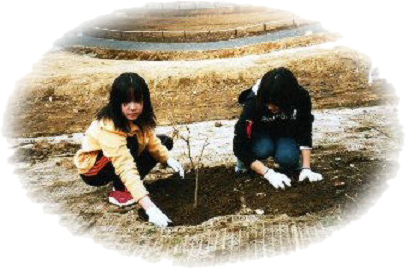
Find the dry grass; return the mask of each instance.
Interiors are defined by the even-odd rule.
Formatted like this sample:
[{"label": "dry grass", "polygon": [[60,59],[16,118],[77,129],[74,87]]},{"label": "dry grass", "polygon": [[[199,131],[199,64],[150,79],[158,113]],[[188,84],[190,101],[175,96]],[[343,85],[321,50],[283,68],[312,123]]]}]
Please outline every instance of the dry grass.
[{"label": "dry grass", "polygon": [[97,26],[103,28],[120,30],[121,31],[133,31],[137,30],[144,31],[202,31],[227,29],[272,21],[277,21],[289,19],[297,16],[291,12],[276,9],[272,9],[265,7],[245,7],[240,9],[226,8],[199,10],[184,10],[176,11],[166,10],[163,12],[158,12],[152,13],[144,10],[122,11],[128,13],[127,17],[118,17],[113,14],[102,16],[85,24],[84,26]]},{"label": "dry grass", "polygon": [[[314,21],[307,20],[299,17],[292,13],[283,10],[271,9],[264,7],[245,7],[243,8],[230,8],[186,10],[180,10],[148,11],[140,9],[128,10],[121,11],[126,16],[118,16],[114,14],[106,15],[85,23],[78,29],[87,35],[101,38],[141,42],[211,42],[230,39],[237,37],[242,37],[263,34],[267,32],[294,27],[305,24],[314,23]],[[235,33],[234,29],[238,29],[238,33]],[[103,29],[115,30],[114,31],[102,30]],[[141,32],[132,32],[130,31],[143,31]]]},{"label": "dry grass", "polygon": [[145,78],[151,90],[151,97],[160,126],[170,124],[172,118],[181,123],[222,119],[232,119],[238,117],[241,110],[237,103],[238,94],[243,90],[253,85],[256,80],[272,68],[283,66],[290,68],[298,78],[301,85],[308,89],[313,99],[313,108],[354,107],[376,105],[388,100],[397,101],[396,92],[386,84],[375,84],[371,87],[367,83],[367,74],[372,62],[368,55],[345,46],[336,46],[323,48],[311,48],[260,55],[252,55],[236,58],[193,61],[139,61],[95,59],[66,52],[56,52],[46,54],[32,66],[32,71],[16,82],[14,91],[8,101],[4,115],[8,119],[3,127],[3,134],[10,136],[26,136],[30,137],[66,133],[83,132],[86,128],[96,112],[107,100],[111,82],[122,72],[136,72]]},{"label": "dry grass", "polygon": [[193,61],[139,61],[94,59],[66,52],[56,52],[47,54],[34,67],[34,71],[19,81],[13,95],[9,101],[6,116],[8,123],[3,131],[7,136],[38,136],[64,133],[83,132],[99,108],[107,102],[110,86],[115,77],[124,72],[136,72],[145,78],[151,90],[151,96],[155,111],[160,125],[168,125],[172,118],[181,123],[221,119],[232,119],[238,117],[241,109],[236,102],[239,93],[250,86],[267,71],[278,66],[285,66],[291,69],[299,79],[300,84],[309,90],[313,99],[313,108],[352,107],[375,105],[387,100],[396,98],[382,80],[371,86],[367,82],[367,77],[370,66],[370,59],[365,55],[348,48],[341,47],[332,49],[313,48],[296,50],[290,54],[286,52],[247,56],[236,58]]}]

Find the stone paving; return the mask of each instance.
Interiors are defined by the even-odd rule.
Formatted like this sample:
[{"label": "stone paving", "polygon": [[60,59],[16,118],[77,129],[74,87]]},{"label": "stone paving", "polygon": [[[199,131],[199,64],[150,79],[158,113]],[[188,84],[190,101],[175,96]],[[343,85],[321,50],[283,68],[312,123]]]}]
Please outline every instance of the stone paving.
[{"label": "stone paving", "polygon": [[276,41],[285,38],[300,36],[302,36],[309,32],[315,33],[326,32],[319,23],[307,25],[301,26],[294,29],[276,31],[264,35],[241,38],[237,38],[232,40],[202,43],[157,43],[125,41],[92,37],[84,35],[80,36],[76,36],[68,35],[58,40],[54,44],[54,48],[75,47],[91,47],[109,49],[143,51],[188,51],[211,50],[233,48],[237,48],[254,44]]}]

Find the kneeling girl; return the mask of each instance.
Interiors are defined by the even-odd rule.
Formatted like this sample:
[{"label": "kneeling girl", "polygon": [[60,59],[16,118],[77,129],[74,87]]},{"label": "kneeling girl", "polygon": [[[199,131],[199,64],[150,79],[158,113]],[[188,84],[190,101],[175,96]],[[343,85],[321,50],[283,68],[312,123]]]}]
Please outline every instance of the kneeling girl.
[{"label": "kneeling girl", "polygon": [[165,136],[157,136],[154,131],[156,120],[151,102],[149,89],[144,79],[135,73],[123,73],[114,80],[110,93],[109,102],[99,111],[87,130],[80,149],[74,157],[74,162],[79,172],[80,176],[86,184],[93,186],[102,186],[112,182],[114,187],[107,197],[110,203],[120,206],[127,206],[137,202],[143,207],[151,222],[158,226],[163,227],[167,226],[171,221],[152,201],[148,196],[148,192],[143,184],[142,180],[158,162],[168,165],[183,177],[184,173],[180,164],[169,156],[168,150],[172,149],[173,143],[172,138]]}]

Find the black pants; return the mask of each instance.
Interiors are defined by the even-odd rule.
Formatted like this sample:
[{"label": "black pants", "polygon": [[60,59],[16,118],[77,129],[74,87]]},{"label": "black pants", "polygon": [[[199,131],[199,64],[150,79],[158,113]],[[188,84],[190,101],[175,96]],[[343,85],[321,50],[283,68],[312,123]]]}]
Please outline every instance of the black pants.
[{"label": "black pants", "polygon": [[[112,181],[114,186],[115,190],[122,191],[126,189],[120,178],[115,172],[114,168],[111,162],[109,162],[95,175],[88,176],[86,175],[80,175],[83,181],[87,184],[91,186],[103,186],[107,184]],[[137,157],[138,144],[135,137],[127,139],[127,146],[130,150],[136,164],[141,180],[156,166],[157,162],[149,153],[146,149]],[[173,147],[173,139],[165,135],[158,135],[157,137],[160,139],[162,144],[170,151]],[[96,162],[102,158],[103,156],[102,152],[100,152],[97,157]]]}]

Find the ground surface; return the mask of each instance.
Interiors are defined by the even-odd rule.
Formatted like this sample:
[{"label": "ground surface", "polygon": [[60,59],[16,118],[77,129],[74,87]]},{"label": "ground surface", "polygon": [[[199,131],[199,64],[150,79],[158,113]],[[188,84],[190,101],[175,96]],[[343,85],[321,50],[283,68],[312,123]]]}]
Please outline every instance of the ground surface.
[{"label": "ground surface", "polygon": [[[403,142],[397,117],[397,98],[391,86],[383,79],[377,78],[369,85],[370,60],[366,55],[335,43],[276,51],[264,51],[264,47],[251,47],[248,54],[243,51],[232,51],[233,57],[223,57],[226,51],[209,59],[181,60],[182,54],[167,61],[132,60],[128,57],[118,61],[112,57],[116,52],[103,51],[109,57],[102,59],[88,53],[81,54],[58,50],[48,53],[33,67],[33,71],[18,82],[14,94],[9,101],[3,130],[16,152],[11,159],[22,182],[32,200],[43,204],[45,212],[59,215],[62,223],[73,233],[88,236],[106,247],[150,260],[169,258],[176,264],[211,265],[277,255],[304,248],[310,244],[324,239],[334,231],[361,217],[376,202],[397,170],[397,158]],[[181,180],[168,169],[157,166],[144,181],[157,205],[173,220],[175,226],[160,230],[144,220],[138,206],[120,209],[108,204],[107,195],[112,186],[96,188],[85,185],[80,179],[72,162],[72,157],[79,147],[84,132],[98,109],[106,102],[111,82],[118,74],[129,71],[137,72],[145,78],[151,90],[152,99],[159,123],[157,133],[173,135],[175,126],[183,136],[189,136],[192,147],[191,158],[198,157],[206,137],[211,139],[205,150],[199,175],[198,208],[193,210],[194,174],[191,170],[185,142],[175,137],[175,143],[171,154],[186,168],[186,178]],[[315,119],[313,131],[314,145],[311,162],[314,170],[323,174],[324,180],[314,183],[294,181],[292,187],[286,190],[275,190],[261,177],[249,174],[235,175],[233,171],[234,157],[232,151],[233,126],[241,110],[236,101],[240,91],[249,87],[268,70],[281,66],[289,67],[311,94]],[[186,131],[185,124],[189,127],[190,133]]]},{"label": "ground surface", "polygon": [[[313,22],[302,18],[290,12],[282,10],[272,9],[265,7],[231,7],[206,9],[160,10],[149,10],[143,9],[123,10],[91,20],[83,24],[71,33],[79,33],[89,36],[109,38],[116,40],[121,40],[143,42],[154,42],[158,43],[163,42],[169,43],[176,42],[212,42],[226,40],[237,37],[259,35],[277,30],[286,29]],[[143,33],[134,33],[134,31],[143,31]],[[235,29],[238,29],[239,33],[235,33]]]},{"label": "ground surface", "polygon": [[[230,215],[241,213],[250,214],[264,214],[274,216],[285,214],[291,217],[305,216],[307,214],[317,214],[324,210],[335,208],[341,208],[347,214],[354,211],[354,202],[371,198],[366,196],[373,190],[379,189],[383,190],[385,183],[381,179],[382,175],[388,175],[388,170],[393,171],[393,164],[384,160],[373,159],[362,156],[359,152],[331,153],[331,149],[320,149],[315,156],[322,156],[314,166],[315,170],[322,173],[326,180],[311,184],[307,182],[299,183],[297,179],[297,175],[293,178],[292,187],[284,191],[275,189],[260,176],[243,174],[236,176],[233,172],[233,167],[218,167],[203,169],[199,174],[199,184],[198,207],[193,208],[195,179],[194,174],[188,174],[185,181],[175,178],[156,182],[148,186],[152,198],[171,219],[175,225],[197,225],[214,217]],[[355,173],[350,164],[359,168]],[[347,175],[344,179],[341,174]]]},{"label": "ground surface", "polygon": [[236,101],[239,93],[254,84],[256,80],[273,67],[286,66],[294,72],[301,84],[310,91],[315,109],[323,108],[368,106],[383,103],[392,102],[396,99],[390,86],[383,80],[376,80],[371,86],[367,82],[369,67],[369,60],[367,56],[348,48],[342,47],[325,48],[317,47],[300,48],[258,55],[251,55],[238,58],[195,61],[167,61],[163,62],[143,61],[108,60],[89,58],[66,52],[55,52],[47,54],[33,67],[33,71],[18,82],[14,95],[10,98],[5,120],[8,124],[3,127],[3,131],[7,136],[30,137],[68,133],[84,132],[96,111],[107,101],[109,88],[113,79],[123,72],[136,72],[145,78],[150,88],[155,111],[160,125],[167,125],[175,123],[186,123],[219,119],[232,119],[239,116],[240,108]]},{"label": "ground surface", "polygon": [[[313,44],[320,44],[337,41],[343,37],[337,32],[329,32],[318,26],[307,26],[292,30],[280,31],[270,34],[257,37],[236,39],[232,41],[223,42],[201,43],[186,43],[176,44],[162,43],[158,44],[154,43],[143,43],[119,41],[97,38],[86,37],[74,38],[69,38],[62,41],[54,43],[57,46],[63,47],[64,49],[78,54],[101,59],[124,60],[164,61],[173,60],[196,60],[219,59],[238,57],[255,54],[265,54],[272,51],[297,47],[302,47],[309,46]],[[312,34],[306,35],[309,30]]]},{"label": "ground surface", "polygon": [[242,36],[235,37],[231,40],[220,41],[216,42],[191,42],[173,43],[162,40],[160,43],[148,41],[141,42],[125,41],[114,39],[107,36],[95,37],[84,35],[80,36],[69,34],[55,42],[56,46],[64,48],[88,48],[99,49],[103,48],[108,49],[134,51],[156,51],[165,53],[173,51],[183,51],[181,52],[195,51],[229,49],[235,49],[245,46],[254,45],[260,43],[275,42],[285,38],[290,38],[298,36],[302,36],[311,33],[321,34],[327,32],[320,24],[310,24],[288,29],[275,31],[265,34],[263,33],[260,35],[248,37]]},{"label": "ground surface", "polygon": [[120,15],[114,13],[97,18],[91,21],[86,22],[86,26],[96,26],[102,28],[114,29],[123,31],[140,30],[212,30],[225,29],[272,21],[277,21],[289,19],[296,16],[292,12],[264,7],[238,7],[236,8],[200,9],[178,10],[165,10],[165,16],[162,16],[162,11],[158,10],[135,9],[119,10]]},{"label": "ground surface", "polygon": [[[17,150],[13,160],[23,185],[32,199],[43,204],[45,212],[60,215],[62,224],[74,233],[89,236],[104,246],[132,255],[139,255],[147,259],[157,260],[157,252],[179,264],[215,264],[276,255],[300,249],[325,238],[333,231],[362,216],[378,199],[387,186],[387,180],[393,177],[397,169],[397,156],[402,139],[396,117],[396,109],[391,106],[376,106],[354,109],[328,109],[315,112],[316,121],[314,130],[315,146],[313,153],[313,168],[324,175],[324,180],[316,183],[294,181],[293,186],[285,191],[273,189],[262,177],[251,175],[233,175],[233,159],[231,145],[234,121],[203,122],[189,125],[194,158],[198,155],[203,142],[208,135],[212,142],[206,149],[202,163],[205,167],[200,172],[198,209],[193,210],[194,174],[189,170],[184,141],[176,139],[172,155],[186,167],[186,178],[181,180],[167,169],[156,168],[146,179],[146,185],[151,192],[151,196],[162,209],[174,221],[175,227],[164,229],[155,228],[144,220],[138,206],[120,210],[108,204],[107,195],[111,186],[96,188],[85,185],[78,177],[72,163],[72,157],[78,148],[82,134],[58,137],[22,138],[11,140]],[[156,132],[170,134],[174,130],[170,127],[159,127]],[[187,134],[183,126],[177,126],[183,135]]]}]

